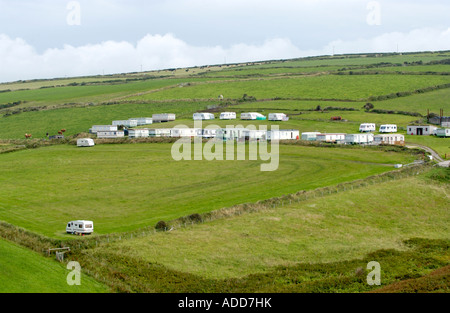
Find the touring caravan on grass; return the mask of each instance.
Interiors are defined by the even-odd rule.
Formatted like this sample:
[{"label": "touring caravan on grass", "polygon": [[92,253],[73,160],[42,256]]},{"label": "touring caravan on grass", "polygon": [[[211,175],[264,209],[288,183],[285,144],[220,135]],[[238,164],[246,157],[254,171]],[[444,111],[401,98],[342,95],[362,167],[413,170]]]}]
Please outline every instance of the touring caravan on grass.
[{"label": "touring caravan on grass", "polygon": [[93,139],[87,138],[77,139],[77,146],[80,147],[90,147],[95,146],[95,143]]},{"label": "touring caravan on grass", "polygon": [[91,221],[79,220],[77,221],[72,221],[67,223],[66,230],[67,233],[77,235],[89,235],[93,233],[94,231],[94,223]]},{"label": "touring caravan on grass", "polygon": [[397,131],[397,125],[391,124],[387,124],[385,125],[381,125],[379,131],[381,133],[396,133]]},{"label": "touring caravan on grass", "polygon": [[255,112],[252,112],[248,113],[242,113],[241,116],[241,120],[265,120],[267,119],[266,116],[263,115],[259,113]]},{"label": "touring caravan on grass", "polygon": [[288,121],[289,119],[289,118],[286,114],[282,113],[270,113],[268,116],[268,120],[271,121]]},{"label": "touring caravan on grass", "polygon": [[231,120],[236,119],[236,113],[234,112],[222,112],[220,115],[220,119],[223,120]]},{"label": "touring caravan on grass", "polygon": [[375,132],[376,130],[376,125],[373,123],[364,123],[360,125],[359,131],[362,132]]},{"label": "touring caravan on grass", "polygon": [[193,119],[196,120],[214,120],[215,118],[214,114],[210,113],[194,113],[193,115]]}]

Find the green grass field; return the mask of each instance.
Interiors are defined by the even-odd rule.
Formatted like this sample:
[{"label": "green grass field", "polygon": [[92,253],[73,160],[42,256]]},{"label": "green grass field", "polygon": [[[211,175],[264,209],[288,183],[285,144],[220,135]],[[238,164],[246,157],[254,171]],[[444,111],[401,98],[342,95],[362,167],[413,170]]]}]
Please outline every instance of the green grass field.
[{"label": "green grass field", "polygon": [[0,293],[92,293],[102,293],[109,292],[109,288],[95,281],[95,280],[81,272],[81,285],[74,285],[72,286],[67,284],[67,277],[71,271],[66,268],[65,265],[57,262],[53,259],[47,258],[37,253],[4,240],[0,238],[0,277],[2,281],[0,285]]},{"label": "green grass field", "polygon": [[[409,178],[393,182],[384,183],[356,190],[255,213],[242,215],[182,229],[168,233],[159,233],[149,238],[142,238],[121,242],[105,248],[118,254],[125,253],[151,263],[161,263],[173,270],[191,273],[208,278],[219,279],[243,276],[271,270],[278,266],[291,266],[301,263],[327,263],[361,258],[368,253],[381,249],[405,249],[401,242],[412,237],[423,237],[433,239],[444,239],[450,237],[448,202],[449,186],[430,183],[418,178]],[[164,249],[170,245],[171,249]]]},{"label": "green grass field", "polygon": [[[125,145],[100,145],[88,150],[66,145],[43,148],[0,155],[0,162],[9,166],[0,169],[1,199],[0,211],[3,221],[52,237],[64,236],[66,222],[77,219],[96,220],[96,234],[128,231],[149,226],[153,227],[159,220],[169,220],[189,214],[207,212],[236,204],[256,201],[299,191],[337,184],[344,181],[350,181],[392,170],[392,164],[412,162],[414,156],[368,150],[363,153],[357,149],[336,149],[293,146],[280,146],[279,169],[274,172],[260,172],[260,164],[270,162],[248,161],[248,154],[245,161],[232,160],[216,161],[174,161],[171,156],[171,144],[145,144]],[[46,227],[40,227],[44,222]]]}]

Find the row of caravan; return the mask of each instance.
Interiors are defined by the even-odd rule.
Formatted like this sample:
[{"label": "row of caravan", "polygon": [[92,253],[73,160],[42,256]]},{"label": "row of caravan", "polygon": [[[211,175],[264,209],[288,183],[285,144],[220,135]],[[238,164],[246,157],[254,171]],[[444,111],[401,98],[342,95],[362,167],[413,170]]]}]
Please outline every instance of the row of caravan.
[{"label": "row of caravan", "polygon": [[[382,133],[395,133],[399,130],[397,130],[397,125],[391,124],[380,125],[379,132]],[[359,131],[362,132],[375,132],[376,130],[376,124],[372,123],[364,123],[360,125]]]},{"label": "row of caravan", "polygon": [[[283,113],[270,113],[267,117],[260,113],[254,112],[250,112],[248,113],[241,113],[240,118],[242,120],[259,120],[280,121],[288,121],[289,117]],[[211,113],[196,113],[192,116],[194,120],[215,120],[215,115]],[[220,120],[233,120],[237,118],[236,112],[222,112],[220,115]]]},{"label": "row of caravan", "polygon": [[405,136],[401,134],[382,134],[376,135],[369,133],[348,134],[342,133],[327,133],[311,132],[302,133],[301,139],[305,141],[313,141],[330,143],[343,144],[350,144],[354,145],[358,144],[363,145],[379,145],[383,144],[392,145],[398,145],[403,146],[405,143]]}]

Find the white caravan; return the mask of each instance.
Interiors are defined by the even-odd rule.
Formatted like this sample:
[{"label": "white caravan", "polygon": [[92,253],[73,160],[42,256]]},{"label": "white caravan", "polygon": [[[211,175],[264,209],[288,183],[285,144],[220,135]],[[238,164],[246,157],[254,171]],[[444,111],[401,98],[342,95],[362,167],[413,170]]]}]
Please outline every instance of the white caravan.
[{"label": "white caravan", "polygon": [[95,143],[93,139],[87,138],[77,139],[77,146],[80,147],[90,147],[95,146]]},{"label": "white caravan", "polygon": [[111,123],[115,126],[122,126],[131,128],[133,127],[137,127],[138,125],[138,124],[137,120],[116,120],[118,121],[114,121]]},{"label": "white caravan", "polygon": [[251,112],[249,113],[242,113],[241,116],[241,120],[266,120],[266,117],[263,115],[259,113],[255,112]]},{"label": "white caravan", "polygon": [[316,141],[317,137],[317,135],[322,134],[319,132],[304,132],[303,134],[302,132],[301,140],[308,141]]},{"label": "white caravan", "polygon": [[194,113],[193,115],[193,119],[196,120],[214,120],[215,118],[214,114],[210,113]]},{"label": "white caravan", "polygon": [[299,138],[300,134],[298,130],[271,130],[267,132],[267,140],[271,141],[272,140],[299,140]]},{"label": "white caravan", "polygon": [[236,119],[236,113],[234,112],[222,112],[220,115],[220,119],[223,120],[231,120]]},{"label": "white caravan", "polygon": [[374,135],[372,134],[346,134],[345,139],[345,144],[363,144],[361,145],[368,144],[372,144],[374,140]]},{"label": "white caravan", "polygon": [[92,221],[78,220],[79,221],[74,221],[68,222],[66,228],[66,232],[70,234],[81,235],[88,235],[93,233],[94,231],[94,225]]},{"label": "white caravan", "polygon": [[376,130],[376,125],[373,123],[364,123],[360,125],[359,131],[362,132],[375,132]]},{"label": "white caravan", "polygon": [[159,123],[175,121],[176,117],[176,115],[174,114],[165,113],[163,114],[154,114],[152,115],[152,119],[153,123]]},{"label": "white caravan", "polygon": [[109,125],[95,125],[90,129],[90,133],[96,134],[97,132],[102,131],[117,131],[118,129],[118,127],[117,126]]},{"label": "white caravan", "polygon": [[268,120],[271,121],[288,121],[289,119],[286,114],[282,113],[270,113],[268,116]]},{"label": "white caravan", "polygon": [[396,133],[397,131],[397,125],[391,124],[387,124],[385,125],[381,125],[379,131],[381,133]]}]

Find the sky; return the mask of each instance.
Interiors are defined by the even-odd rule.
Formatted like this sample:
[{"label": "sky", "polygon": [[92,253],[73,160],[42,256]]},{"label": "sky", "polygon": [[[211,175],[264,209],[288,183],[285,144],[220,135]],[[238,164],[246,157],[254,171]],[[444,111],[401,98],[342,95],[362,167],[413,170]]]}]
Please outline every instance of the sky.
[{"label": "sky", "polygon": [[354,53],[435,51],[450,50],[450,0],[382,0],[378,1],[362,0],[155,0],[151,1],[131,0],[0,0],[0,82],[34,79],[110,74],[218,64],[294,58],[310,56]]}]

